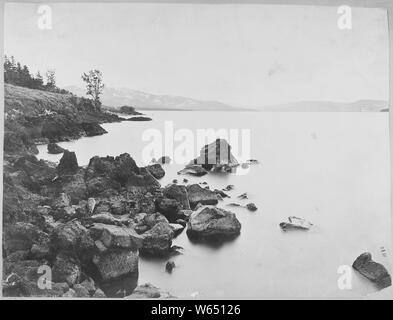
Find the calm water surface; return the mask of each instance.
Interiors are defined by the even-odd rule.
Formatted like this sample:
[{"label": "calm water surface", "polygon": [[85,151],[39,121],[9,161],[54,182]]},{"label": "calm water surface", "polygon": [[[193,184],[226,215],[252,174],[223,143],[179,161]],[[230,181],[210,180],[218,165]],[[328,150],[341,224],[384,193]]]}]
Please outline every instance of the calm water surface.
[{"label": "calm water surface", "polygon": [[[241,235],[233,241],[216,247],[190,242],[184,232],[174,240],[174,244],[184,247],[184,254],[173,258],[177,266],[171,275],[164,271],[166,260],[148,260],[141,258],[139,268],[139,284],[149,282],[179,297],[214,298],[335,297],[360,297],[376,291],[374,286],[354,272],[351,290],[339,290],[337,282],[340,275],[337,271],[341,265],[350,265],[361,252],[370,251],[375,259],[390,268],[388,258],[381,255],[381,246],[390,252],[390,207],[388,113],[272,113],[156,112],[148,114],[154,119],[150,122],[130,122],[103,124],[109,134],[58,144],[63,147],[76,152],[80,165],[86,165],[92,156],[118,155],[126,151],[142,166],[142,150],[149,143],[142,141],[143,132],[150,128],[164,129],[165,120],[173,121],[175,131],[184,128],[194,130],[208,128],[221,129],[251,129],[251,157],[259,160],[260,164],[251,167],[247,174],[211,175],[199,178],[187,177],[191,183],[205,181],[213,188],[220,189],[231,183],[236,187],[229,194],[233,197],[218,205],[235,212],[242,225]],[[282,232],[278,225],[292,215],[302,217],[311,221],[316,227],[307,232]],[[183,180],[176,173],[182,165],[165,165],[166,176],[161,180],[163,186],[175,179]],[[260,208],[255,213],[243,208],[227,208],[226,203],[235,201],[245,204],[252,201]],[[61,156],[47,154],[45,146],[39,146],[39,157],[57,162]],[[236,200],[236,196],[244,192],[248,192],[249,200]],[[199,151],[199,146],[195,144],[195,152]]]}]

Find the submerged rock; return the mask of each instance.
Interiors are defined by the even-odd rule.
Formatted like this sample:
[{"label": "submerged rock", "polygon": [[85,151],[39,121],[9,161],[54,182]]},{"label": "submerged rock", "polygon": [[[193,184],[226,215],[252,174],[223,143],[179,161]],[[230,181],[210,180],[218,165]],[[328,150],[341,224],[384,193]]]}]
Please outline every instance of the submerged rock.
[{"label": "submerged rock", "polygon": [[229,185],[223,189],[221,190],[226,191],[230,191],[234,189],[234,185]]},{"label": "submerged rock", "polygon": [[168,261],[166,264],[165,268],[166,272],[171,273],[172,273],[172,272],[175,267],[176,266],[174,261]]},{"label": "submerged rock", "polygon": [[386,269],[383,265],[372,260],[372,255],[367,252],[360,255],[354,262],[352,267],[365,277],[376,284],[380,290],[381,289],[391,286],[391,277]]},{"label": "submerged rock", "polygon": [[131,121],[151,121],[152,119],[148,117],[142,116],[136,116],[132,117],[126,120]]},{"label": "submerged rock", "polygon": [[256,211],[258,209],[256,205],[253,203],[248,203],[246,206],[247,209],[251,211]]},{"label": "submerged rock", "polygon": [[200,177],[201,176],[205,175],[208,173],[202,166],[193,164],[189,164],[191,165],[188,165],[183,169],[178,172],[178,174],[188,174]]},{"label": "submerged rock", "polygon": [[62,153],[67,149],[65,149],[61,147],[55,143],[49,143],[47,146],[48,153],[51,154],[58,154]]},{"label": "submerged rock", "polygon": [[190,237],[201,238],[224,238],[236,236],[240,234],[241,224],[237,219],[234,213],[229,212],[219,208],[208,206],[209,207],[204,207],[193,213],[191,216],[188,224],[187,233]]}]

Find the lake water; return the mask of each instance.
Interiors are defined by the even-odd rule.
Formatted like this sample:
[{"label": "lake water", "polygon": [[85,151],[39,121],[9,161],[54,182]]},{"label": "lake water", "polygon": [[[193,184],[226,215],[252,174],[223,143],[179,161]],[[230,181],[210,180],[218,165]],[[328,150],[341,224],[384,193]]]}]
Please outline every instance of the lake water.
[{"label": "lake water", "polygon": [[[388,113],[276,113],[156,112],[148,114],[154,119],[149,122],[130,122],[103,124],[109,134],[58,144],[63,147],[76,152],[80,165],[86,165],[92,156],[118,155],[126,151],[142,166],[142,151],[148,143],[141,140],[144,131],[150,128],[164,129],[165,120],[173,121],[174,130],[186,128],[195,133],[197,129],[211,128],[238,129],[250,129],[251,158],[259,160],[260,164],[252,166],[246,174],[211,174],[200,178],[188,177],[189,183],[206,181],[212,189],[220,189],[232,183],[236,188],[229,192],[232,198],[219,203],[222,208],[235,212],[242,225],[240,236],[233,241],[216,247],[189,242],[185,231],[174,240],[174,244],[184,247],[184,254],[172,258],[177,266],[171,275],[164,271],[167,259],[158,260],[139,259],[139,284],[148,282],[178,297],[191,298],[249,298],[362,297],[377,290],[374,286],[356,273],[352,272],[352,289],[343,291],[338,287],[339,267],[343,265],[351,266],[357,256],[366,251],[372,252],[374,260],[382,263],[390,270],[389,259],[382,254],[383,247],[390,255],[390,179]],[[278,224],[293,215],[304,218],[312,222],[315,226],[309,231],[282,232]],[[176,173],[183,165],[173,164],[164,166],[166,175],[160,182],[165,185],[175,179],[183,180]],[[255,203],[259,209],[255,212],[226,206],[227,202]],[[47,155],[46,146],[39,146],[39,157],[58,162],[60,155]],[[236,196],[244,192],[248,192],[249,200],[237,200]]]}]

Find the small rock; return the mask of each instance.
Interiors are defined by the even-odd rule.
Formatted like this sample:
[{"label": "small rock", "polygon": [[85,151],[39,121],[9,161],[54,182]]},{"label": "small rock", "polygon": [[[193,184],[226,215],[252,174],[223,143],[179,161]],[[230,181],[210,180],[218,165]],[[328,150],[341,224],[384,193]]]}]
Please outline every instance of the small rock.
[{"label": "small rock", "polygon": [[292,216],[291,216],[289,217],[288,218],[289,222],[284,222],[280,223],[280,226],[283,231],[286,231],[292,229],[309,230],[312,226],[313,224],[309,222],[304,219]]},{"label": "small rock", "polygon": [[87,202],[87,206],[89,215],[92,215],[94,211],[96,205],[96,201],[93,197],[89,197],[91,198],[88,198]]},{"label": "small rock", "polygon": [[229,185],[222,190],[224,191],[230,191],[234,189],[234,185]]},{"label": "small rock", "polygon": [[247,193],[244,193],[240,195],[236,198],[243,199],[248,199],[248,197]]},{"label": "small rock", "polygon": [[172,272],[175,267],[176,266],[174,261],[168,261],[166,264],[165,268],[166,272],[171,273],[172,273]]},{"label": "small rock", "polygon": [[256,205],[253,203],[248,203],[246,206],[247,209],[251,211],[256,211],[257,209]]}]

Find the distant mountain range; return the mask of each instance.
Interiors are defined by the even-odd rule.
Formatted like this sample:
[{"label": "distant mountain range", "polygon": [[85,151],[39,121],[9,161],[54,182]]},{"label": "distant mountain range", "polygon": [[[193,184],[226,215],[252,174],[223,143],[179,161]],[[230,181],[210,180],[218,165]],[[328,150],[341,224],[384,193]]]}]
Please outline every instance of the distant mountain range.
[{"label": "distant mountain range", "polygon": [[[342,103],[326,101],[303,101],[291,103],[257,107],[253,108],[240,108],[216,101],[199,100],[180,96],[168,95],[161,95],[153,94],[122,87],[123,88],[105,87],[102,97],[103,105],[113,108],[119,108],[124,105],[133,107],[139,110],[168,110],[191,111],[271,111],[294,112],[374,112],[387,111],[388,105],[388,101],[376,100],[361,100],[351,103]],[[68,86],[63,88],[79,96],[85,96],[85,89],[77,86]]]},{"label": "distant mountain range", "polygon": [[263,111],[270,111],[293,112],[375,112],[388,111],[388,102],[381,100],[361,100],[351,103],[344,103],[325,101],[303,101],[291,103],[277,105],[265,106],[257,109]]},{"label": "distant mountain range", "polygon": [[[245,111],[248,109],[235,107],[216,101],[210,101],[198,100],[181,96],[167,95],[160,95],[152,94],[126,88],[121,88],[105,87],[102,96],[102,104],[108,106],[118,108],[125,105],[134,107],[138,110],[168,110],[191,111]],[[79,96],[85,96],[85,89],[77,86],[69,86],[64,88],[65,89]]]}]

